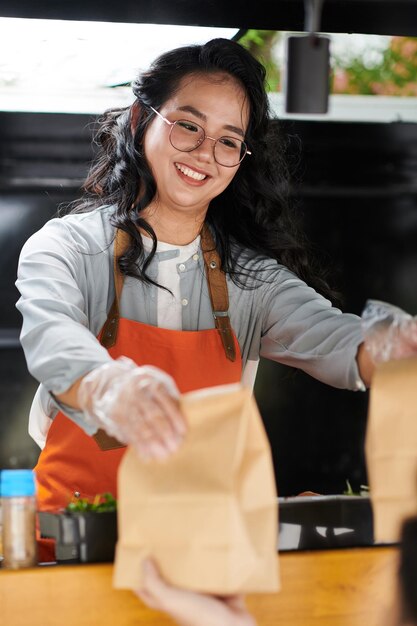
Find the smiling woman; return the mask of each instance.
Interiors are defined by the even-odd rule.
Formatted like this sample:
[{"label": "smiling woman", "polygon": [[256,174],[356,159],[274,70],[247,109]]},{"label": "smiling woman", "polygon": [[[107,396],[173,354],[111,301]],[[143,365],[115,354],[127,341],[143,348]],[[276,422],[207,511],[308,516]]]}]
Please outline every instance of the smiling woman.
[{"label": "smiling woman", "polygon": [[[280,134],[271,122],[264,82],[266,70],[241,45],[226,39],[214,39],[205,44],[179,48],[163,54],[133,82],[134,104],[107,111],[101,118],[97,135],[98,153],[84,186],[85,195],[61,218],[51,220],[25,244],[21,255],[17,285],[22,295],[17,305],[24,318],[21,339],[30,371],[41,383],[31,414],[31,428],[43,448],[36,468],[40,509],[52,510],[65,506],[71,493],[87,498],[106,491],[117,495],[117,470],[126,444],[132,445],[143,460],[165,460],[180,447],[188,429],[179,407],[177,395],[200,388],[239,382],[252,386],[260,356],[299,368],[323,382],[340,388],[365,389],[374,367],[363,345],[361,319],[332,307],[326,283],[310,263],[306,241],[299,236],[287,194],[286,171]],[[188,131],[198,139],[188,140]]]},{"label": "smiling woman", "polygon": [[[185,245],[193,241],[201,230],[210,202],[227,188],[234,177],[242,159],[242,142],[248,123],[249,111],[243,87],[227,75],[211,73],[205,76],[189,75],[182,79],[174,96],[163,105],[160,113],[151,107],[157,118],[150,124],[145,137],[144,147],[148,162],[156,182],[157,192],[142,214],[144,219],[152,226],[158,239],[169,243]],[[199,126],[195,120],[204,121],[206,130]],[[191,120],[182,120],[185,111]],[[233,135],[224,137],[225,132]]]}]

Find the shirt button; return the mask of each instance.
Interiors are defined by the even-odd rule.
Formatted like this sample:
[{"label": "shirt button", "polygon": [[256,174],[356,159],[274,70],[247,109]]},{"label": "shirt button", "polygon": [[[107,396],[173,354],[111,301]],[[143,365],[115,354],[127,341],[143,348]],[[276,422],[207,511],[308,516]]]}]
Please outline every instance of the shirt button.
[{"label": "shirt button", "polygon": [[194,261],[197,261],[199,258],[198,254],[194,254],[192,258],[193,258]]},{"label": "shirt button", "polygon": [[182,307],[183,305],[184,307],[188,305],[188,300],[184,298],[184,299],[181,300]]},{"label": "shirt button", "polygon": [[183,272],[185,269],[185,264],[182,263],[178,266],[180,271]]}]

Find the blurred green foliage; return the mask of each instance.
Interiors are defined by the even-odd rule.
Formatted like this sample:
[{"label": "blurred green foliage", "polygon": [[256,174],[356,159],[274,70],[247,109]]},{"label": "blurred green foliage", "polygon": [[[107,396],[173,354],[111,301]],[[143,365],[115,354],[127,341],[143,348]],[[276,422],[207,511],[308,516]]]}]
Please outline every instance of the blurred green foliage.
[{"label": "blurred green foliage", "polygon": [[280,39],[282,34],[278,31],[264,30],[249,30],[239,39],[239,43],[243,45],[251,54],[263,64],[266,70],[266,83],[267,91],[279,91],[281,83],[281,71],[273,56],[274,48]]},{"label": "blurred green foliage", "polygon": [[382,53],[380,61],[368,67],[360,56],[346,62],[341,59],[336,59],[331,84],[332,82],[332,93],[400,96],[417,96],[417,38],[405,37],[392,37],[386,50]]},{"label": "blurred green foliage", "polygon": [[[370,63],[365,60],[364,56],[359,55],[352,58],[332,58],[331,92],[338,94],[356,94],[369,95],[412,96],[417,97],[417,38],[396,36],[390,39],[386,49],[382,51],[377,61]],[[277,60],[276,48],[282,41],[284,34],[278,31],[258,30],[247,30],[238,42],[248,49],[266,68],[267,91],[281,91],[282,71]]]}]

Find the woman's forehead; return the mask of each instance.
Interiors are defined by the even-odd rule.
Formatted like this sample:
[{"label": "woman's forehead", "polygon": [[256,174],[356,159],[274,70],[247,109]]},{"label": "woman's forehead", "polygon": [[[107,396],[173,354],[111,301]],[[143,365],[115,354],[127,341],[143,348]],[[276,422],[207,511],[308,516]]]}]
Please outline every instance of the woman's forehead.
[{"label": "woman's forehead", "polygon": [[220,92],[223,90],[226,91],[235,90],[237,97],[246,98],[246,90],[240,81],[233,76],[225,72],[202,72],[200,73],[191,73],[184,76],[180,79],[175,93],[178,95],[185,92],[196,91],[197,86],[200,88],[205,87]]},{"label": "woman's forehead", "polygon": [[179,83],[178,87],[174,94],[165,104],[163,108],[169,110],[193,109],[198,111],[205,117],[216,115],[223,118],[233,118],[235,122],[239,121],[246,128],[249,116],[249,103],[245,89],[237,79],[226,73],[213,73],[191,74],[184,76]]}]

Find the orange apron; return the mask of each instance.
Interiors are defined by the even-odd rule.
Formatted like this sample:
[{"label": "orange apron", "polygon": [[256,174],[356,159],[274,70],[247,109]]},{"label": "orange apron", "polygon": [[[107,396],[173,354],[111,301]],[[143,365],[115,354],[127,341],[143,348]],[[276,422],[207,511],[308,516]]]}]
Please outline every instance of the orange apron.
[{"label": "orange apron", "polygon": [[[121,247],[120,240],[124,235],[118,231],[115,247],[115,275],[116,297],[100,336],[101,343],[107,347],[112,358],[127,356],[140,365],[153,365],[162,369],[173,377],[181,393],[205,387],[240,382],[242,366],[238,342],[231,328],[227,313],[228,303],[225,276],[220,270],[220,263],[208,230],[204,229],[202,236],[204,259],[216,328],[202,331],[179,331],[160,328],[119,317],[118,312],[123,279],[118,270],[118,251]],[[45,446],[35,468],[38,486],[38,509],[45,511],[55,511],[65,507],[76,492],[81,497],[93,498],[98,493],[110,492],[117,498],[117,469],[126,448],[101,431],[101,437],[89,437],[80,427],[60,412],[53,421],[48,433]],[[40,540],[40,561],[54,560],[51,540]]]}]

